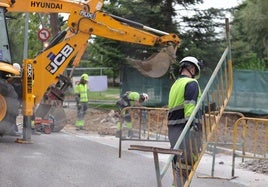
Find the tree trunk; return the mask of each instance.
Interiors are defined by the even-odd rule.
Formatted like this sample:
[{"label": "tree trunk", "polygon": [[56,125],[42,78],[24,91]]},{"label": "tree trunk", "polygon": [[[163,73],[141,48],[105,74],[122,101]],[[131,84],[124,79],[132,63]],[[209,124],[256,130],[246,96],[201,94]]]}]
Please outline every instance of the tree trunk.
[{"label": "tree trunk", "polygon": [[50,21],[51,29],[51,33],[53,37],[60,31],[60,28],[58,22],[58,13],[50,13]]}]

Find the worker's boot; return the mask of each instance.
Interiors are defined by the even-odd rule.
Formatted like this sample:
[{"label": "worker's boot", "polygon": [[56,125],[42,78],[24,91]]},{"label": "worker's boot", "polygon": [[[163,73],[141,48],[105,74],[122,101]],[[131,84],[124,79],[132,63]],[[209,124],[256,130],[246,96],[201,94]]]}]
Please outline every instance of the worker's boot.
[{"label": "worker's boot", "polygon": [[80,126],[79,129],[82,130],[86,130],[84,126]]},{"label": "worker's boot", "polygon": [[128,137],[131,138],[133,137],[133,133],[134,134],[132,129],[129,129],[128,132]]},{"label": "worker's boot", "polygon": [[118,129],[115,134],[115,137],[119,138],[120,136],[120,131]]}]

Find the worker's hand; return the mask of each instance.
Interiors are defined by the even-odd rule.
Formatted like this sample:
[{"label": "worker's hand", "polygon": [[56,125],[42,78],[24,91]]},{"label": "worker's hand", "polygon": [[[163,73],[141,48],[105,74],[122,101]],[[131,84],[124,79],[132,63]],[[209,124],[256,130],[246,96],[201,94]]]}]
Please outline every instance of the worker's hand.
[{"label": "worker's hand", "polygon": [[77,109],[80,110],[82,106],[81,105],[78,101],[77,105]]},{"label": "worker's hand", "polygon": [[198,132],[200,130],[198,124],[194,123],[192,123],[191,128],[193,130]]},{"label": "worker's hand", "polygon": [[76,103],[78,104],[80,102],[80,98],[79,95],[76,95],[75,98]]}]

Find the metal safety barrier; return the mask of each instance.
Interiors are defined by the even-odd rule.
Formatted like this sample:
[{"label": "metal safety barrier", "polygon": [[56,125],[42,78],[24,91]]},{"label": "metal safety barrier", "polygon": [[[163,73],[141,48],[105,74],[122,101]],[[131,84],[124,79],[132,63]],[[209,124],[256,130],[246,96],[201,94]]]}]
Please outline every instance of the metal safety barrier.
[{"label": "metal safety barrier", "polygon": [[162,142],[168,142],[167,129],[167,118],[168,108],[160,108],[140,107],[127,107],[122,109],[121,113],[119,132],[119,157],[121,157],[122,141],[141,141]]},{"label": "metal safety barrier", "polygon": [[216,155],[218,151],[223,150],[225,151],[228,150],[231,152],[233,145],[233,131],[235,122],[240,118],[245,116],[240,112],[224,111],[221,118],[219,123],[215,130],[215,131],[212,135],[211,139],[208,144],[207,151],[208,154],[209,152],[212,156],[212,159],[211,176],[207,176],[204,178],[222,178],[220,177],[216,177],[214,176]]},{"label": "metal safety barrier", "polygon": [[232,176],[236,175],[235,174],[235,161],[236,157],[241,157],[243,163],[245,159],[264,160],[268,160],[268,119],[259,118],[255,118],[243,117],[236,121],[234,126],[233,143],[233,148],[232,171]]}]

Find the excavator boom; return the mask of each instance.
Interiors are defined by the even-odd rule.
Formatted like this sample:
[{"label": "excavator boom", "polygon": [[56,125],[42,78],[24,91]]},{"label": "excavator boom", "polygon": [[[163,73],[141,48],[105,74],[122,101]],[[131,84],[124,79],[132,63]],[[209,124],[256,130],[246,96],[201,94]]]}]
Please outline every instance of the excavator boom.
[{"label": "excavator boom", "polygon": [[[34,109],[43,99],[46,92],[50,89],[51,94],[57,100],[63,100],[64,96],[64,92],[69,84],[70,77],[65,77],[62,75],[73,58],[74,60],[73,64],[74,68],[79,65],[79,62],[86,48],[89,39],[94,35],[124,42],[133,43],[150,46],[157,46],[161,45],[164,47],[159,54],[155,54],[147,60],[141,61],[130,59],[129,62],[145,76],[154,77],[159,77],[163,75],[168,71],[170,64],[174,62],[176,57],[176,50],[180,42],[179,38],[176,34],[168,33],[142,25],[142,24],[113,15],[101,11],[103,4],[103,0],[92,0],[81,2],[70,0],[0,0],[0,9],[4,12],[26,12],[49,13],[66,13],[69,15],[67,25],[67,29],[58,34],[55,38],[52,39],[48,47],[41,52],[33,59],[23,59],[22,85],[23,115],[29,117],[33,115]],[[62,87],[58,85],[59,81],[64,83]]]}]

